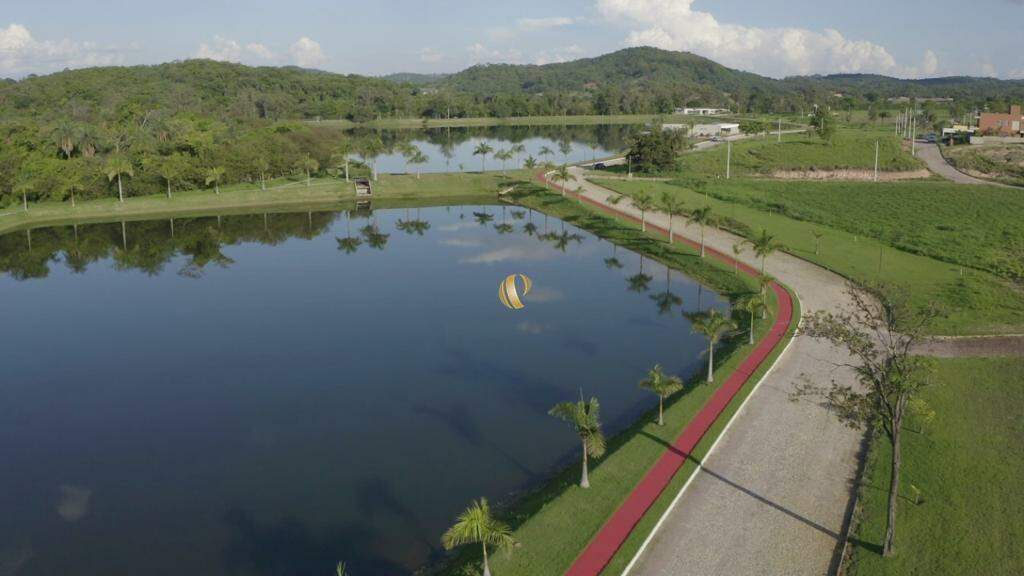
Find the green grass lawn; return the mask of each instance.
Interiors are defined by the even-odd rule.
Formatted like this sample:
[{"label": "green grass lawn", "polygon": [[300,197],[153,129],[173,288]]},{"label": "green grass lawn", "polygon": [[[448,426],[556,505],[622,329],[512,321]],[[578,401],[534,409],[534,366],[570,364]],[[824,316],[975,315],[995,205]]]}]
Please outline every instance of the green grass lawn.
[{"label": "green grass lawn", "polygon": [[[610,440],[608,453],[591,470],[591,489],[585,490],[578,488],[578,463],[569,467],[541,489],[528,495],[516,503],[505,517],[514,526],[516,539],[521,543],[510,556],[498,555],[491,563],[496,574],[517,575],[558,574],[564,572],[665,449],[664,443],[671,442],[717,389],[697,382],[699,376],[693,379],[684,392],[666,403],[665,427],[653,423],[654,411],[643,417],[631,428]],[[632,250],[641,251],[726,293],[734,294],[756,289],[750,279],[734,275],[732,267],[699,258],[693,250],[681,245],[670,248],[663,239],[641,233],[633,223],[607,217],[556,195],[535,195],[520,199],[522,203],[563,219]],[[671,500],[671,496],[696,469],[691,461],[683,467],[663,496],[648,513],[623,549],[623,554],[634,553]],[[755,376],[699,445],[694,456],[702,457],[765,368]],[[722,383],[752,348],[738,342],[728,355],[723,353],[717,376]],[[467,548],[448,572],[455,574],[478,562],[479,553],[475,548]],[[607,574],[617,574],[630,558],[617,556]],[[770,325],[770,320],[759,322],[759,337]],[[793,328],[800,313],[795,310]],[[657,406],[652,396],[651,406]]]},{"label": "green grass lawn", "polygon": [[[874,166],[875,142],[880,142],[879,165],[881,171],[906,171],[921,168],[923,164],[902,149],[898,138],[890,130],[863,130],[839,129],[832,144],[827,143],[812,134],[786,134],[780,144],[774,137],[762,138],[757,137],[735,142],[732,146],[732,176],[746,176],[767,175],[779,170],[814,170],[857,169],[872,170]],[[685,154],[681,157],[679,175],[715,178],[726,174],[727,148],[723,145],[708,150]]]},{"label": "green grass lawn", "polygon": [[[0,212],[0,234],[23,228],[72,222],[95,221],[122,218],[136,218],[246,208],[299,206],[303,205],[320,206],[352,201],[355,197],[352,184],[333,178],[314,179],[308,188],[304,180],[280,179],[268,182],[265,192],[257,185],[245,184],[222,187],[219,195],[210,190],[193,190],[174,193],[171,200],[162,195],[128,197],[123,204],[114,198],[81,202],[74,208],[68,202],[30,203],[28,212],[22,212],[19,205]],[[509,170],[509,176],[494,172],[481,173],[425,174],[419,179],[412,175],[382,175],[374,185],[374,198],[380,200],[416,200],[427,199],[448,200],[466,197],[478,197],[485,194],[493,195],[514,178],[527,176],[525,172],[517,173]]]},{"label": "green grass lawn", "polygon": [[969,145],[959,146],[950,148],[943,146],[941,151],[948,161],[960,170],[975,176],[1017,186],[1024,186],[1024,140],[1021,143],[973,146]]},{"label": "green grass lawn", "polygon": [[[874,444],[862,489],[860,522],[854,536],[860,543],[854,547],[850,574],[857,576],[964,575],[1009,576],[1024,574],[1024,493],[1021,489],[1024,469],[1024,359],[956,359],[939,361],[936,381],[921,395],[936,412],[935,420],[920,431],[904,434],[902,487],[897,517],[896,556],[887,559],[879,556],[885,528],[889,448],[881,437]],[[922,502],[915,506],[912,485],[920,490]]]},{"label": "green grass lawn", "polygon": [[[989,269],[1008,270],[995,262],[1020,262],[1022,252],[1015,248],[1024,238],[1020,217],[1023,198],[989,187],[960,187],[929,182],[880,184],[870,183],[781,183],[741,180],[726,182],[716,181],[708,185],[708,202],[725,227],[746,237],[767,228],[790,252],[867,285],[881,283],[905,286],[919,305],[932,301],[944,306],[948,314],[929,327],[934,334],[1019,333],[1024,325],[1024,286],[981,269],[963,268],[954,262],[982,265],[974,255],[985,254]],[[663,190],[678,196],[691,208],[704,205],[705,197],[677,182],[596,180],[600,184],[629,195],[643,189],[658,197]],[[776,203],[806,220],[796,219],[763,209]],[[933,254],[947,261],[893,248],[893,244],[925,254]],[[815,230],[823,233],[819,253],[815,254]],[[954,231],[942,230],[939,226],[953,227]]]}]

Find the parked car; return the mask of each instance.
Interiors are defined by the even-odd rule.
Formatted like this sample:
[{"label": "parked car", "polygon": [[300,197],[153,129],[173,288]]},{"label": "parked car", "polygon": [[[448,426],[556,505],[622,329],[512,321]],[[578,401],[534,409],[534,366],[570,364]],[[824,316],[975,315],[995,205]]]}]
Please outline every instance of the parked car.
[{"label": "parked car", "polygon": [[924,136],[924,141],[928,143],[936,143],[937,141],[937,135],[934,133],[929,133]]},{"label": "parked car", "polygon": [[606,170],[607,168],[606,164],[604,163],[599,162],[595,164],[594,164],[593,168],[596,170]]}]

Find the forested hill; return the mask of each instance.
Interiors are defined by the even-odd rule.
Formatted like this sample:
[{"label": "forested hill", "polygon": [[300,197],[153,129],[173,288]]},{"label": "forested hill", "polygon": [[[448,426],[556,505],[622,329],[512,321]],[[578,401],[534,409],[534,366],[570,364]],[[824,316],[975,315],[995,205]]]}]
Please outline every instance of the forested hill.
[{"label": "forested hill", "polygon": [[408,86],[370,77],[337,74],[291,67],[255,67],[205,60],[191,60],[150,66],[92,68],[62,72],[43,77],[31,77],[16,83],[0,84],[0,117],[51,117],[72,115],[79,120],[94,120],[106,117],[127,106],[135,106],[148,110],[158,110],[165,115],[184,113],[243,119],[291,119],[321,117],[332,118],[371,119],[412,105],[412,89]]},{"label": "forested hill", "polygon": [[782,83],[799,90],[822,90],[833,93],[838,93],[864,99],[902,97],[931,98],[951,98],[977,104],[991,100],[1006,100],[1018,102],[1024,99],[1024,80],[1002,80],[998,79],[962,76],[943,77],[919,79],[901,79],[879,75],[867,74],[837,74],[822,76],[818,75],[786,78]]}]

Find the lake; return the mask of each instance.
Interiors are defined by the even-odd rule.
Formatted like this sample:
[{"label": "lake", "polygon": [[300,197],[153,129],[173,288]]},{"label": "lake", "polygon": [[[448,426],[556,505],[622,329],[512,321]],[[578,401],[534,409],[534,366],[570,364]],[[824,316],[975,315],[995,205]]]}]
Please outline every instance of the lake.
[{"label": "lake", "polygon": [[[600,397],[607,433],[622,430],[657,401],[635,385],[656,362],[685,377],[700,371],[704,344],[680,313],[729,303],[680,274],[541,213],[500,206],[456,206],[418,209],[254,214],[44,228],[0,236],[0,282],[7,339],[0,352],[5,374],[0,412],[0,511],[0,575],[232,574],[329,574],[338,560],[346,560],[354,574],[406,574],[443,553],[438,538],[470,500],[484,495],[496,501],[537,484],[577,458],[578,442],[568,426],[546,415],[552,404],[586,395]],[[534,283],[523,310],[509,311],[497,299],[499,282],[513,272],[528,275]],[[668,290],[681,298],[682,306],[659,307],[655,296]]]},{"label": "lake", "polygon": [[[363,129],[351,131],[358,137],[372,133],[380,136],[387,152],[377,158],[377,170],[382,173],[403,173],[420,171],[426,173],[451,172],[463,171],[502,170],[503,162],[488,154],[486,161],[472,153],[478,144],[487,143],[494,151],[509,150],[518,143],[526,149],[503,164],[508,169],[519,167],[531,155],[539,162],[550,161],[557,164],[589,161],[618,154],[628,147],[630,137],[644,128],[639,125],[588,125],[584,126],[502,126],[475,128],[438,128],[422,130],[388,130],[372,131]],[[401,144],[413,144],[427,157],[426,163],[408,165],[400,150]],[[544,147],[552,151],[551,155],[541,154]]]}]

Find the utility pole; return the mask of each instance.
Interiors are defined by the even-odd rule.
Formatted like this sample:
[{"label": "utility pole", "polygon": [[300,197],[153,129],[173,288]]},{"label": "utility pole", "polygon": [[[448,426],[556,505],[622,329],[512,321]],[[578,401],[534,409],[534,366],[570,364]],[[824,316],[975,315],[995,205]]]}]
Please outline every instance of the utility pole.
[{"label": "utility pole", "polygon": [[876,139],[875,148],[874,175],[874,181],[878,183],[879,175],[879,143]]},{"label": "utility pole", "polygon": [[727,180],[731,178],[731,140],[727,140],[727,163],[726,178]]},{"label": "utility pole", "polygon": [[912,125],[911,132],[912,156],[916,156],[916,115],[912,118],[911,125]]},{"label": "utility pole", "polygon": [[778,123],[777,142],[781,143],[782,133],[782,120],[783,119],[779,118]]}]

